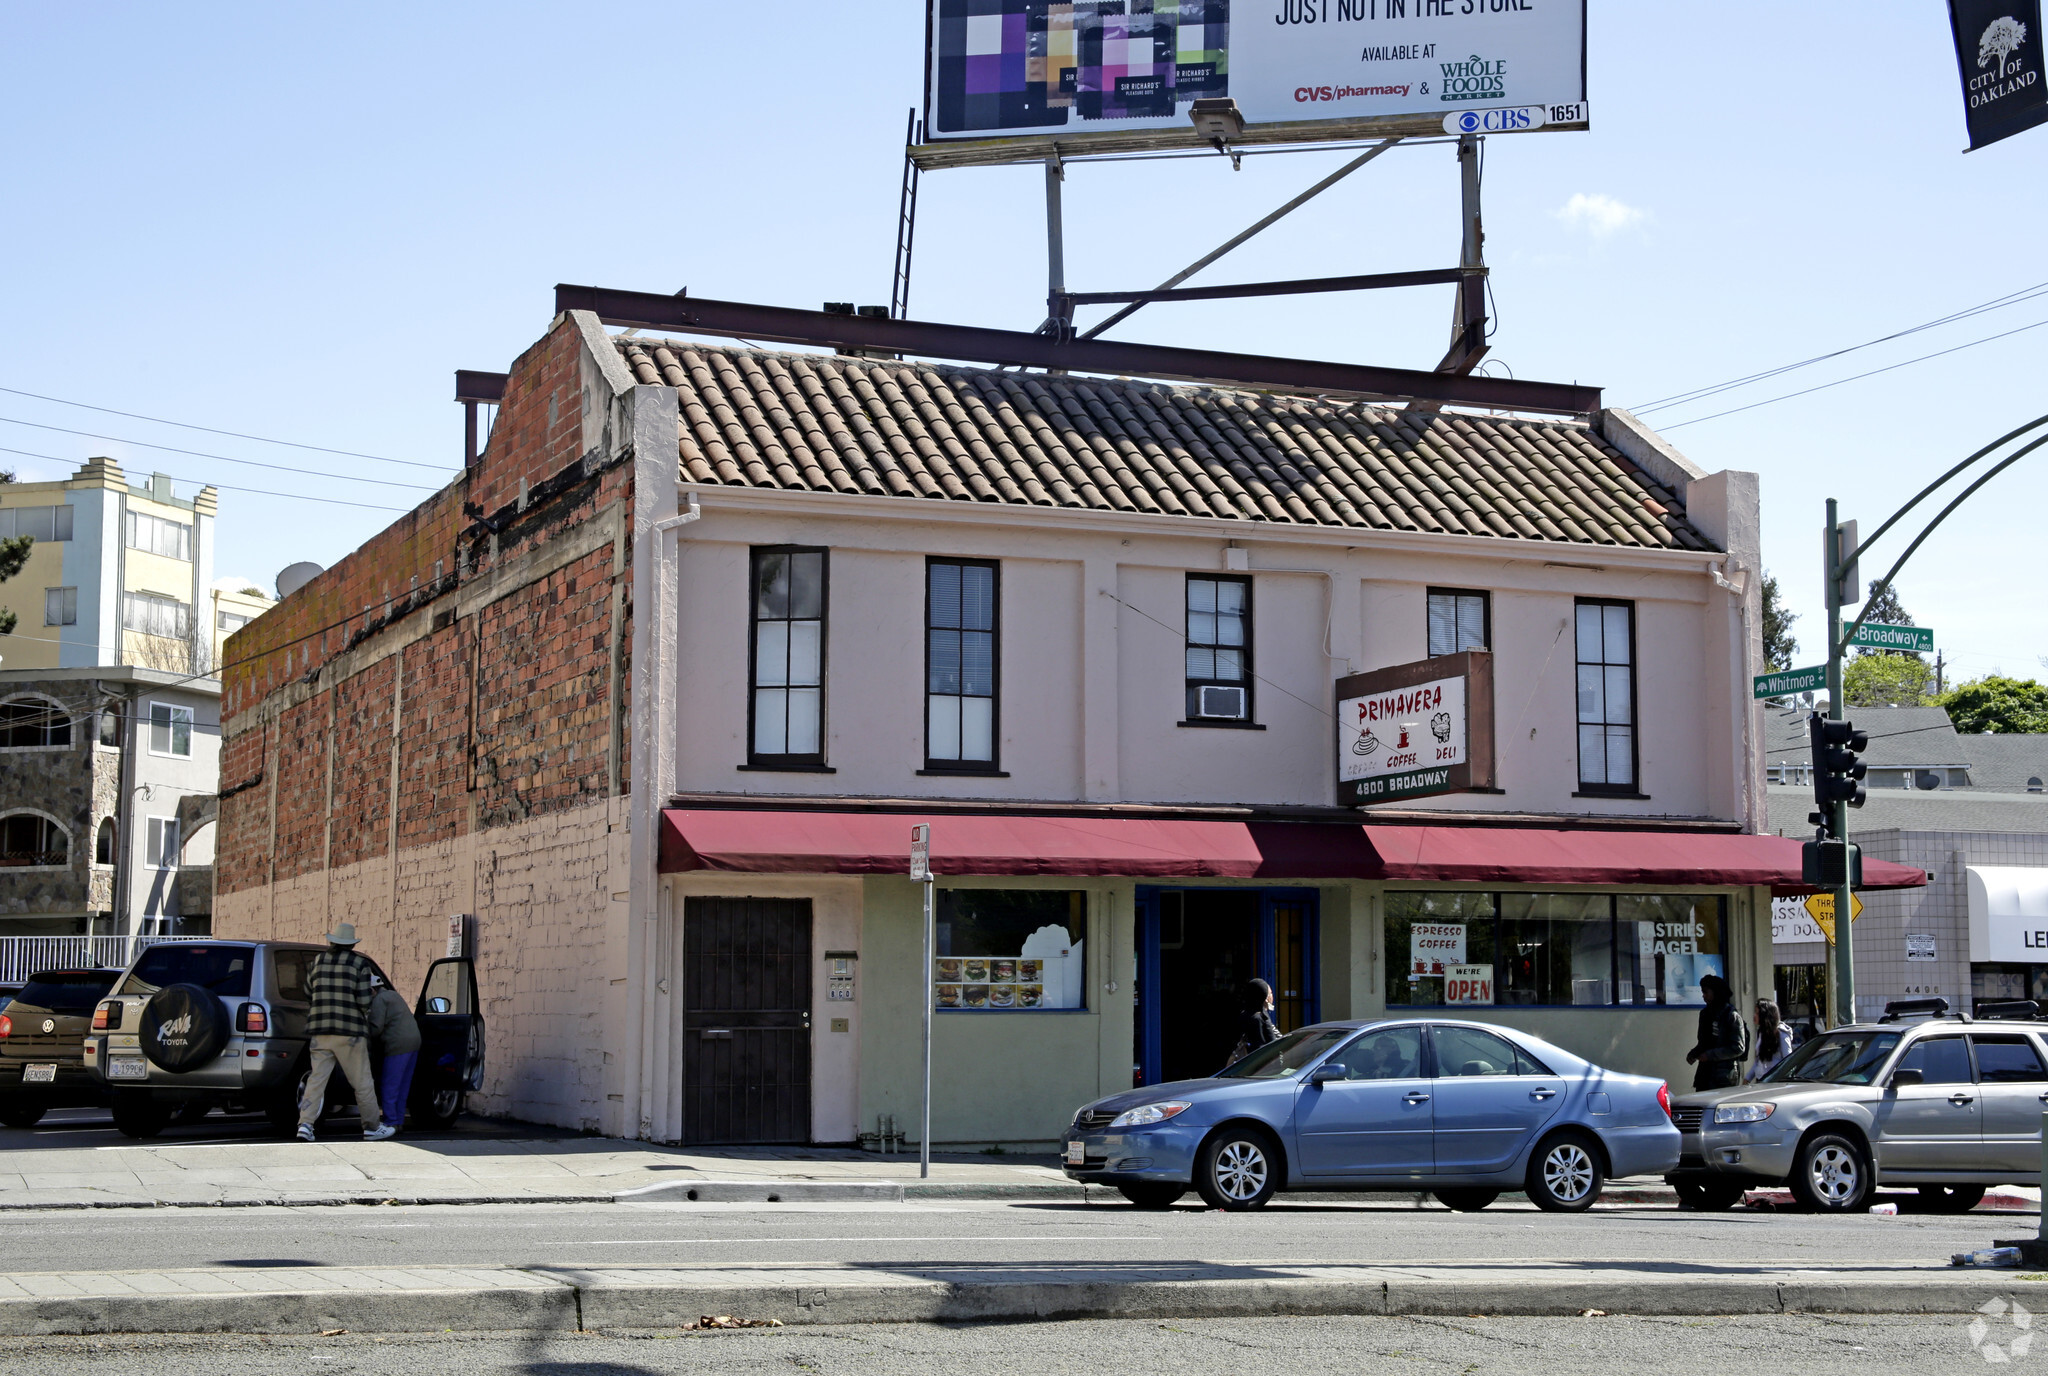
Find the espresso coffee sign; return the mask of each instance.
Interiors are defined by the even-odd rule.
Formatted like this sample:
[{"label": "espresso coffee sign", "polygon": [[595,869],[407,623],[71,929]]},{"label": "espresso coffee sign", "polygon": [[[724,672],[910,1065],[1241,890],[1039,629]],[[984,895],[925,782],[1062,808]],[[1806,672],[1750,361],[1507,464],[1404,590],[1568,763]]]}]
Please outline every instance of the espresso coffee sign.
[{"label": "espresso coffee sign", "polygon": [[1337,780],[1339,805],[1351,806],[1494,787],[1492,654],[1486,651],[1469,651],[1337,679]]}]

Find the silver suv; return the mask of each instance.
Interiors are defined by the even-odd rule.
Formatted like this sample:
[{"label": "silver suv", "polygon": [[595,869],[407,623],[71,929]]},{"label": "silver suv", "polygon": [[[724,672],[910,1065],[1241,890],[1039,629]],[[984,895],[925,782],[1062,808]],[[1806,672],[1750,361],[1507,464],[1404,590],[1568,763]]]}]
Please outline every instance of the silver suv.
[{"label": "silver suv", "polygon": [[[85,1047],[86,1067],[108,1088],[115,1127],[130,1138],[154,1137],[173,1118],[200,1117],[213,1108],[263,1112],[281,1133],[293,1130],[308,1062],[309,975],[323,945],[284,941],[209,941],[154,944],[140,952],[95,1011]],[[409,1116],[446,1127],[459,1116],[466,1093],[482,1085],[484,1034],[471,961],[445,958],[431,965],[415,1011],[424,1039],[408,1104]],[[343,1076],[330,1080],[329,1107],[350,1096]]]},{"label": "silver suv", "polygon": [[1763,1080],[1740,1088],[1690,1094],[1674,1100],[1672,1117],[1682,1132],[1680,1167],[1668,1178],[1688,1208],[1730,1208],[1747,1188],[1786,1184],[1802,1205],[1825,1212],[1861,1211],[1878,1185],[1915,1187],[1927,1209],[1959,1212],[1971,1209],[1994,1183],[2037,1185],[2041,1178],[2043,1113],[2048,1110],[2048,1027],[2030,1003],[2012,1010],[2018,1017],[1947,1017],[1945,1001],[1934,1016],[1910,1023],[1901,1020],[1922,1008],[1892,1012],[1875,1024],[1848,1024],[1802,1044]]}]

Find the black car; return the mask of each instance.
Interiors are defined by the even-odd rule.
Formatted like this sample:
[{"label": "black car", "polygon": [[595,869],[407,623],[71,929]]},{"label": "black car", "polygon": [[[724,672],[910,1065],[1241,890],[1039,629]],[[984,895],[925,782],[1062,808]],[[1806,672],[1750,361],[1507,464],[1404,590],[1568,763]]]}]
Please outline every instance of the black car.
[{"label": "black car", "polygon": [[0,1124],[15,1128],[32,1127],[51,1108],[103,1105],[108,1101],[104,1085],[85,1067],[83,1047],[95,1006],[107,994],[122,972],[110,969],[70,969],[35,973],[0,1013]]}]

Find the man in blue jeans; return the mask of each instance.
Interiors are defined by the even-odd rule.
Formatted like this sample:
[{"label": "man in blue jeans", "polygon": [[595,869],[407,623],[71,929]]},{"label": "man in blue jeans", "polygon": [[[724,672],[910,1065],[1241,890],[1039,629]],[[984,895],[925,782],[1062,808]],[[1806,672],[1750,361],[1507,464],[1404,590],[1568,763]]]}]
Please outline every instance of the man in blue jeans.
[{"label": "man in blue jeans", "polygon": [[352,923],[341,923],[327,937],[330,946],[313,961],[308,981],[311,1005],[307,1028],[310,1040],[309,1075],[302,1094],[297,1138],[303,1142],[315,1141],[315,1126],[324,1108],[330,1076],[339,1067],[355,1093],[365,1140],[382,1140],[395,1135],[396,1127],[381,1123],[368,1052],[368,1012],[374,997],[375,966],[356,949],[358,938]]},{"label": "man in blue jeans", "polygon": [[377,989],[368,1014],[371,1041],[382,1058],[378,1077],[383,1125],[394,1131],[402,1126],[409,1092],[422,1042],[421,1033],[411,1010],[397,992],[373,976]]}]

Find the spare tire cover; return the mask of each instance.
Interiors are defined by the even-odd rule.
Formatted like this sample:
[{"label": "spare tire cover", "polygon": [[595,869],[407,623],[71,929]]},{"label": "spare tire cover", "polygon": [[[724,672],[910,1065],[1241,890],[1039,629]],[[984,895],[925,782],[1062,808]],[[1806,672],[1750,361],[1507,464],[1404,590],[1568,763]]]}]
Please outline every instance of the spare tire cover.
[{"label": "spare tire cover", "polygon": [[141,1047],[148,1059],[167,1070],[179,1072],[201,1068],[216,1058],[229,1040],[228,1014],[220,999],[208,989],[195,984],[180,983],[159,989],[144,1007],[140,1027]]}]

